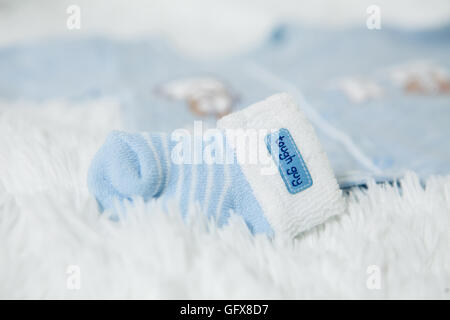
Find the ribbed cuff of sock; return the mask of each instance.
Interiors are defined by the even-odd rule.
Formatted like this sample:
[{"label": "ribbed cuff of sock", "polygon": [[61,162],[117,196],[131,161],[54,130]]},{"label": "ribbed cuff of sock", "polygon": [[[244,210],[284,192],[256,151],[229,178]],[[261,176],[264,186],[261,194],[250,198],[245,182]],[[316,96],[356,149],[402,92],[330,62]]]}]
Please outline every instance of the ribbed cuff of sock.
[{"label": "ribbed cuff of sock", "polygon": [[[322,223],[330,217],[342,213],[345,207],[343,198],[327,157],[322,148],[312,126],[290,96],[286,94],[278,94],[268,98],[245,109],[226,116],[218,121],[218,127],[224,130],[228,141],[232,147],[237,148],[229,137],[230,129],[251,129],[273,131],[287,128],[297,148],[305,166],[308,179],[308,187],[293,189],[287,180],[288,176],[280,171],[276,171],[269,175],[263,173],[268,164],[254,164],[240,163],[243,173],[251,186],[255,196],[261,207],[276,236],[281,234],[290,237],[294,237],[300,233]],[[258,150],[267,149],[266,141],[258,138]]]}]

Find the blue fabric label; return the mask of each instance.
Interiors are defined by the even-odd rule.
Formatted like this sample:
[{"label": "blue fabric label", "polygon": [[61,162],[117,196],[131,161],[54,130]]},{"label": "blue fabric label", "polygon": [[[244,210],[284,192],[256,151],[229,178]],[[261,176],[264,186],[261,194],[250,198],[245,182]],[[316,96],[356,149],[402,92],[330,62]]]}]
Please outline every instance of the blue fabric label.
[{"label": "blue fabric label", "polygon": [[288,190],[292,194],[294,194],[309,188],[313,183],[311,176],[301,155],[291,135],[287,129],[282,128],[278,131],[270,134],[266,136],[265,141],[268,149],[279,169],[282,178]]}]

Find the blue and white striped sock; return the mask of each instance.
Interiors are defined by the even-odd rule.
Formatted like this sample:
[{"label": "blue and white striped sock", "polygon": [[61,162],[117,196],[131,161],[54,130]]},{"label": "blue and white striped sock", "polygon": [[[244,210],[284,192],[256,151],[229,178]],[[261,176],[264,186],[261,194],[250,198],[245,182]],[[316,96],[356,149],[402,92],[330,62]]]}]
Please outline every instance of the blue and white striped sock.
[{"label": "blue and white striped sock", "polygon": [[[116,205],[140,196],[146,201],[158,197],[166,204],[168,200],[175,199],[183,215],[189,215],[189,209],[196,203],[206,215],[215,219],[219,225],[225,224],[232,211],[241,216],[253,233],[264,233],[271,235],[282,233],[291,237],[324,221],[329,217],[343,211],[343,203],[339,189],[326,157],[321,148],[313,129],[301,112],[288,95],[280,94],[219,120],[220,133],[219,138],[225,147],[225,152],[231,151],[233,161],[225,161],[209,164],[205,161],[182,163],[173,159],[178,143],[165,134],[159,133],[128,133],[115,131],[110,134],[93,159],[88,175],[88,188],[95,195],[101,210],[117,210]],[[286,163],[279,161],[287,158],[273,156],[279,171],[269,176],[261,174],[260,166],[253,164],[237,163],[236,158],[236,150],[230,141],[227,130],[240,128],[279,130],[276,136],[267,136],[259,147],[271,153],[280,147],[283,152],[289,146],[291,155]],[[201,155],[205,151],[202,143]]]},{"label": "blue and white striped sock", "polygon": [[126,199],[130,201],[136,197],[141,197],[146,201],[152,198],[161,198],[164,204],[171,199],[176,199],[183,215],[187,215],[192,203],[197,203],[205,214],[216,219],[219,225],[225,224],[232,210],[243,217],[252,232],[272,234],[272,230],[255,198],[249,185],[236,162],[228,164],[207,164],[203,161],[199,164],[177,164],[172,161],[172,153],[176,145],[166,133],[129,133],[117,131],[113,131],[109,135],[92,162],[88,177],[89,190],[95,195],[102,210],[114,209],[117,200],[122,201]]}]

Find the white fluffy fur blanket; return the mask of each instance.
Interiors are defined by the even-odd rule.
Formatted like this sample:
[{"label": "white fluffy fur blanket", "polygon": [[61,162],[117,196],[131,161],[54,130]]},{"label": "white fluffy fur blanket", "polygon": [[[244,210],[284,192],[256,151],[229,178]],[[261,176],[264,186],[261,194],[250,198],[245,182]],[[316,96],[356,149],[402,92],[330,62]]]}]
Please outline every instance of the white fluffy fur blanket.
[{"label": "white fluffy fur blanket", "polygon": [[229,226],[219,230],[199,216],[193,217],[188,225],[183,222],[174,208],[170,214],[163,214],[156,203],[140,204],[125,222],[115,223],[98,214],[95,201],[88,193],[85,181],[90,160],[109,130],[120,127],[117,105],[113,101],[103,100],[74,106],[63,102],[47,102],[38,106],[27,103],[0,103],[0,298],[287,298],[450,298],[450,177],[431,177],[423,188],[414,174],[408,174],[402,182],[402,189],[386,185],[370,185],[368,191],[354,190],[347,196],[348,208],[346,214],[303,235],[292,244],[271,242],[264,237],[252,237],[239,219],[234,217]]}]

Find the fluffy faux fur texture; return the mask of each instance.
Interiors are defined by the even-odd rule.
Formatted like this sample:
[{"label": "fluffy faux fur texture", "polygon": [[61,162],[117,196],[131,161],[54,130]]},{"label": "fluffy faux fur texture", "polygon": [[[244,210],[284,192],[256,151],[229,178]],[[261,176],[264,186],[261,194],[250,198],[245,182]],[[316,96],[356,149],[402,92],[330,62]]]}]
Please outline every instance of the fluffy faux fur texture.
[{"label": "fluffy faux fur texture", "polygon": [[450,177],[431,177],[423,188],[412,172],[401,181],[401,189],[395,186],[370,184],[368,190],[352,190],[347,196],[348,210],[344,215],[302,235],[293,243],[272,242],[263,236],[252,237],[240,219],[235,216],[227,227],[219,229],[198,214],[184,223],[174,206],[169,214],[163,213],[157,202],[146,204],[140,203],[129,211],[128,217],[119,224],[98,213],[95,202],[86,189],[86,174],[91,158],[109,131],[120,127],[118,107],[114,101],[102,100],[74,105],[61,101],[31,105],[25,102],[0,104],[0,298],[283,298],[450,298]]}]

